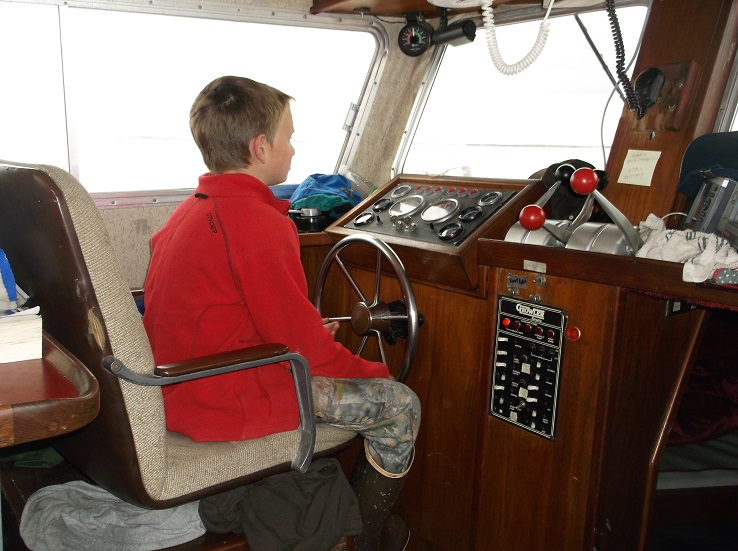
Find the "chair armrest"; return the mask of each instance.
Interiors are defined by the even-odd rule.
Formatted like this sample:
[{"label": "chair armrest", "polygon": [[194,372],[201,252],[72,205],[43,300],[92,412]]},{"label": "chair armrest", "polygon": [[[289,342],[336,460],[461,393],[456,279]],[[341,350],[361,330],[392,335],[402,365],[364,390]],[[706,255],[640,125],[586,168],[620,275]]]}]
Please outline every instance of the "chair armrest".
[{"label": "chair armrest", "polygon": [[141,374],[133,372],[114,356],[104,356],[102,363],[104,368],[117,377],[132,383],[147,386],[163,386],[281,362],[286,361],[290,363],[300,416],[301,432],[297,451],[292,463],[292,468],[304,473],[310,465],[315,445],[315,418],[312,397],[309,366],[306,359],[299,354],[290,352],[286,345],[276,343],[256,346],[156,367],[154,374]]},{"label": "chair armrest", "polygon": [[214,369],[231,365],[257,361],[289,353],[288,346],[281,344],[276,343],[272,344],[265,344],[221,353],[157,366],[154,371],[157,376],[172,377]]}]

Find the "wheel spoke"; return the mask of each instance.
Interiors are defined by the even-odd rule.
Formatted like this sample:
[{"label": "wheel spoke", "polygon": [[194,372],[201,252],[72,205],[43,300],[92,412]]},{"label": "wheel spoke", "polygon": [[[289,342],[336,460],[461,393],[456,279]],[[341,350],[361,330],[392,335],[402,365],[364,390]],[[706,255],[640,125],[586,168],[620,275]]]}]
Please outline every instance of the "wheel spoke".
[{"label": "wheel spoke", "polygon": [[364,335],[357,351],[356,355],[361,355],[366,344],[368,340],[368,334]]},{"label": "wheel spoke", "polygon": [[[388,314],[386,315],[381,315],[374,317],[375,320],[380,321],[393,321],[397,320],[404,321],[408,321],[410,316],[399,314]],[[341,318],[334,318],[338,321],[341,321]],[[333,321],[330,317],[328,321]]]},{"label": "wheel spoke", "polygon": [[378,304],[380,291],[381,272],[381,268],[382,260],[383,256],[381,251],[377,249],[377,259],[375,273],[375,283],[374,298],[373,305]]},{"label": "wheel spoke", "polygon": [[379,332],[375,331],[375,335],[377,339],[377,342],[379,349],[381,360],[385,365],[389,365],[387,361],[385,350],[381,336]]},{"label": "wheel spoke", "polygon": [[341,270],[351,286],[357,294],[361,300],[361,301],[366,302],[366,299],[361,290],[339,257],[336,254],[335,261]]}]

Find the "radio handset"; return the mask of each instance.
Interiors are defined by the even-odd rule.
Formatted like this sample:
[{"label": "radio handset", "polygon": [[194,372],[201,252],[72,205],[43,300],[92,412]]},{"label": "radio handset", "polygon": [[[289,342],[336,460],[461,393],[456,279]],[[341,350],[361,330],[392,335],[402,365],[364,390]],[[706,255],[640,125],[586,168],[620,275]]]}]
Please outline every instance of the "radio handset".
[{"label": "radio handset", "polygon": [[635,80],[634,85],[635,93],[638,99],[639,105],[643,112],[656,103],[660,95],[666,80],[663,72],[659,69],[655,67],[651,67],[641,72]]}]

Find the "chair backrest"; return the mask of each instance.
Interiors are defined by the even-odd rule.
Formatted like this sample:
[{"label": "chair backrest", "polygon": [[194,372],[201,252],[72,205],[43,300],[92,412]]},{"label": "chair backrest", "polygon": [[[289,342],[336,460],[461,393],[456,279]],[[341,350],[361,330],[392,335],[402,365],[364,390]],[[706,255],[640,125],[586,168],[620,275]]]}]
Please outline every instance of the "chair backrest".
[{"label": "chair backrest", "polygon": [[[181,435],[166,431],[162,394],[159,386],[142,386],[118,379],[102,367],[102,359],[111,354],[136,373],[151,374],[155,368],[152,352],[136,305],[124,278],[100,212],[86,190],[67,172],[48,165],[25,165],[0,161],[0,246],[6,253],[17,282],[41,308],[43,327],[90,370],[100,383],[100,415],[86,427],[55,439],[53,443],[65,458],[94,482],[125,501],[149,507],[168,507],[241,485],[273,473],[288,470],[301,440],[297,430],[244,442],[196,443]],[[315,458],[335,452],[356,437],[352,432],[322,425],[316,432]]]},{"label": "chair backrest", "polygon": [[727,169],[738,171],[738,131],[706,134],[695,138],[685,150],[680,168],[679,185],[679,191],[691,196],[698,190],[699,185],[693,181],[695,173],[718,166]]},{"label": "chair backrest", "polygon": [[[70,462],[109,491],[129,501],[146,502],[149,492],[144,487],[158,484],[155,478],[143,481],[140,472],[155,472],[165,455],[164,440],[164,412],[160,389],[124,384],[101,368],[102,357],[113,354],[136,372],[152,372],[154,368],[153,356],[134,301],[120,274],[120,269],[100,214],[90,196],[74,178],[66,172],[51,166],[32,166],[1,162],[0,167],[0,248],[4,249],[19,284],[41,308],[44,330],[52,335],[93,372],[100,385],[101,409],[97,418],[85,428],[58,439],[53,443]],[[129,417],[128,410],[146,412],[143,418]],[[144,455],[137,453],[136,447],[146,451]]]}]

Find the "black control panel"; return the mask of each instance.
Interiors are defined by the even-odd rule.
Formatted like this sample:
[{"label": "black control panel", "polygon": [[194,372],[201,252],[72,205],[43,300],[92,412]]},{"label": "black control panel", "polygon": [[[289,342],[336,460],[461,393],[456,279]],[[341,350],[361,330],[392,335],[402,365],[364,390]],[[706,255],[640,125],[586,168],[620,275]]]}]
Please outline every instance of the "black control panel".
[{"label": "black control panel", "polygon": [[487,220],[516,193],[516,191],[483,189],[445,185],[419,184],[409,184],[400,182],[392,190],[370,205],[345,226],[349,228],[368,231],[385,235],[396,235],[427,242],[459,245],[480,225]]},{"label": "black control panel", "polygon": [[504,420],[549,439],[553,439],[555,426],[563,343],[567,320],[567,315],[565,311],[509,297],[500,296],[498,306],[490,411],[490,415]]}]

